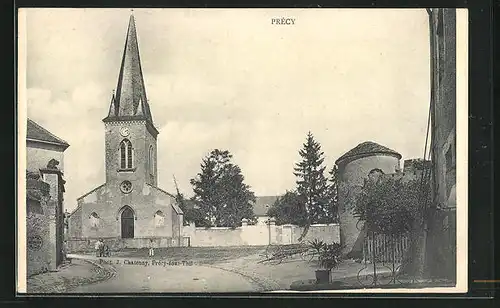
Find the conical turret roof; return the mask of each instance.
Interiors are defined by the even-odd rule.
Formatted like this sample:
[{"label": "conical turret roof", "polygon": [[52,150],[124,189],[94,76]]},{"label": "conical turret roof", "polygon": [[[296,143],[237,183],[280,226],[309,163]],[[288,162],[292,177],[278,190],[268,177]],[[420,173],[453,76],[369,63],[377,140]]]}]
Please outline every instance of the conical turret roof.
[{"label": "conical turret roof", "polygon": [[375,155],[379,154],[397,156],[400,160],[402,155],[393,150],[381,145],[371,141],[367,141],[357,145],[356,147],[347,152],[337,159],[335,163],[337,164],[347,159],[352,159],[358,157],[358,156]]}]

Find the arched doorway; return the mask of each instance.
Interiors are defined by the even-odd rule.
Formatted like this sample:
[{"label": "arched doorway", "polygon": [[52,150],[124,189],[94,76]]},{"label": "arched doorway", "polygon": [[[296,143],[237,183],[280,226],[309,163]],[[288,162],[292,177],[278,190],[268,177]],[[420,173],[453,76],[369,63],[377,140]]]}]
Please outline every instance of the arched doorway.
[{"label": "arched doorway", "polygon": [[122,210],[121,215],[121,237],[124,238],[134,238],[134,213],[132,209],[127,206]]}]

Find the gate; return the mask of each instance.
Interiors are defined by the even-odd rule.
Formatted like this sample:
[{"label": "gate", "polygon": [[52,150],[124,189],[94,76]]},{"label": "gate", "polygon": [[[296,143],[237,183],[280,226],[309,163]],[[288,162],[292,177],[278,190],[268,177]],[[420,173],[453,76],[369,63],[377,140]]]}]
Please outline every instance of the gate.
[{"label": "gate", "polygon": [[[414,246],[425,245],[425,261],[419,259],[420,255],[410,248],[412,235],[410,233],[394,236],[369,232],[364,240],[362,261],[364,265],[357,275],[358,281],[362,286],[377,286],[393,284],[409,284],[418,283],[420,279],[428,280],[448,286],[456,283],[456,210],[440,210],[430,211],[433,219],[428,218],[432,223],[429,229],[425,231],[426,235],[425,243],[419,244],[419,239],[413,234]],[[419,262],[422,262],[422,275],[418,273]]]},{"label": "gate", "polygon": [[282,243],[283,245],[287,245],[292,244],[292,226],[290,225],[284,225],[282,228]]},{"label": "gate", "polygon": [[382,234],[370,234],[366,236],[363,247],[363,260],[370,263],[376,262],[401,264],[406,253],[409,247],[409,239],[407,234],[395,237]]},{"label": "gate", "polygon": [[358,271],[357,280],[363,286],[378,286],[382,285],[412,283],[416,281],[413,277],[408,277],[402,274],[409,262],[410,247],[411,245],[410,234],[390,235],[382,234],[378,234],[374,232],[367,232],[363,245],[363,258],[362,262],[364,266]]}]

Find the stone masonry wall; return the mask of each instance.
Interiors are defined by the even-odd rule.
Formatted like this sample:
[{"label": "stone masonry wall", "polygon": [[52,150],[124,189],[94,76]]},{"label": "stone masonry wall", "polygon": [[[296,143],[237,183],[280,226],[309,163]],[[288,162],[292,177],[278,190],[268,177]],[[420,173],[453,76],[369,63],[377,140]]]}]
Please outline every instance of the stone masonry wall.
[{"label": "stone masonry wall", "polygon": [[[128,121],[126,122],[118,122],[106,123],[105,127],[106,167],[106,183],[113,186],[120,183],[124,180],[128,180],[140,186],[145,182],[154,185],[156,181],[156,174],[153,182],[151,179],[148,166],[149,146],[152,145],[155,149],[156,156],[156,141],[151,135],[147,129],[144,121]],[[133,151],[133,172],[119,172],[120,168],[120,142],[126,138],[132,143]],[[121,136],[120,130],[123,126],[129,128],[129,135],[125,137]]]},{"label": "stone masonry wall", "polygon": [[[273,244],[283,245],[284,244],[298,244],[297,240],[302,232],[302,228],[297,226],[291,225],[278,226],[274,225],[251,225],[239,227],[234,229],[221,227],[215,228],[202,228],[191,225],[184,227],[184,237],[189,237],[191,246],[196,247],[227,246],[262,246],[269,245],[269,240]],[[315,239],[318,239],[329,243],[336,242],[340,242],[340,229],[338,224],[331,224],[329,225],[312,225],[309,230],[304,242]],[[271,232],[271,239],[268,237]]]},{"label": "stone masonry wall", "polygon": [[48,163],[51,159],[55,159],[59,162],[58,169],[64,172],[64,154],[60,147],[55,146],[31,141],[27,141],[26,153],[27,155],[27,170],[31,171],[36,172],[40,169],[46,168]]},{"label": "stone masonry wall", "polygon": [[76,210],[71,214],[70,219],[68,216],[68,237],[71,238],[82,238],[82,209],[79,205]]},{"label": "stone masonry wall", "polygon": [[43,214],[30,213],[27,216],[27,273],[28,277],[37,274],[45,272],[49,270],[51,261],[49,249],[50,248],[49,239],[48,218]]},{"label": "stone masonry wall", "polygon": [[[80,237],[84,238],[111,237],[121,237],[121,228],[120,209],[127,205],[134,211],[134,237],[174,237],[178,235],[173,233],[172,216],[178,216],[172,207],[175,202],[175,198],[154,187],[144,183],[143,186],[134,185],[132,192],[128,194],[121,193],[118,187],[111,187],[108,185],[101,186],[89,194],[79,200],[79,205],[81,213],[81,219],[82,229]],[[159,209],[164,215],[164,226],[156,226],[154,216]],[[90,215],[95,212],[99,218],[98,227],[92,227],[90,223]],[[73,214],[68,221],[74,228],[73,221]],[[71,234],[76,235],[78,232],[72,229]],[[77,221],[80,219],[78,214],[75,218]]]},{"label": "stone masonry wall", "polygon": [[394,173],[399,167],[400,162],[397,157],[390,155],[381,155],[373,154],[350,161],[339,163],[339,173],[340,177],[338,201],[339,207],[339,211],[341,243],[344,247],[344,253],[353,257],[358,257],[357,254],[361,254],[362,245],[359,247],[361,230],[363,226],[355,216],[353,211],[357,196],[361,192],[364,182],[371,170],[376,169],[382,170],[385,174]]},{"label": "stone masonry wall", "polygon": [[54,267],[55,260],[53,255],[49,227],[50,219],[53,218],[53,212],[48,205],[48,201],[50,200],[49,191],[50,188],[48,184],[40,180],[34,179],[28,179],[26,187],[28,196],[26,202],[27,211],[26,222],[26,259],[27,273],[28,277],[40,273],[47,271]]},{"label": "stone masonry wall", "polygon": [[[222,227],[210,228],[196,227],[193,225],[183,227],[180,246],[202,247],[229,246],[264,246],[269,245],[269,232],[271,232],[271,240],[272,244],[284,245],[285,244],[297,244],[303,229],[299,226],[289,225],[280,226],[272,225],[252,225],[239,227],[234,229]],[[158,248],[173,247],[179,246],[177,238],[171,237],[149,237],[129,239],[123,239],[112,237],[103,237],[104,242],[109,245],[111,250],[120,250],[126,248],[132,248],[136,249],[150,246],[150,241],[152,238],[154,247]],[[335,242],[340,243],[340,228],[338,224],[312,225],[303,241],[304,242],[316,239],[329,243]],[[91,237],[87,238],[72,238],[67,241],[71,252],[94,251],[94,244],[98,237]]]}]

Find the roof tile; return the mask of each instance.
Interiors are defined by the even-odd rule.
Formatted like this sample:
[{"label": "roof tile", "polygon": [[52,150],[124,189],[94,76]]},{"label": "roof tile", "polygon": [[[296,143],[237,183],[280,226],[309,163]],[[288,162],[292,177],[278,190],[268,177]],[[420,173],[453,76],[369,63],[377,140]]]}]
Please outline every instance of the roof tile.
[{"label": "roof tile", "polygon": [[67,147],[70,145],[65,141],[51,133],[47,130],[32,120],[28,118],[27,121],[27,138],[30,139],[58,144],[59,145]]},{"label": "roof tile", "polygon": [[257,196],[256,199],[253,209],[255,215],[259,217],[266,216],[267,216],[268,207],[271,207],[278,198],[280,196]]},{"label": "roof tile", "polygon": [[386,154],[398,156],[399,158],[403,157],[399,153],[393,150],[386,147],[370,141],[366,141],[358,145],[354,148],[344,154],[336,160],[336,164],[345,159],[366,154]]}]

